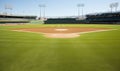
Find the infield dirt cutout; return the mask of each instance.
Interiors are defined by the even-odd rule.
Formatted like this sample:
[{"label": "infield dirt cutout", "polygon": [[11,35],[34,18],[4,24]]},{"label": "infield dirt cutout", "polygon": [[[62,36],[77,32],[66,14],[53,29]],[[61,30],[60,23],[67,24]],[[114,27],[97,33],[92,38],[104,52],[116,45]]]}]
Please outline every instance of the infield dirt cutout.
[{"label": "infield dirt cutout", "polygon": [[52,28],[45,27],[41,27],[43,28],[28,28],[16,29],[12,29],[13,31],[26,32],[38,33],[42,33],[45,37],[52,38],[72,38],[79,37],[81,33],[82,34],[86,33],[95,32],[108,31],[112,29],[104,28],[85,28],[81,27],[83,28],[79,27],[80,28],[73,27],[75,28],[71,27],[67,27],[57,28],[53,27],[55,28],[51,27]]}]

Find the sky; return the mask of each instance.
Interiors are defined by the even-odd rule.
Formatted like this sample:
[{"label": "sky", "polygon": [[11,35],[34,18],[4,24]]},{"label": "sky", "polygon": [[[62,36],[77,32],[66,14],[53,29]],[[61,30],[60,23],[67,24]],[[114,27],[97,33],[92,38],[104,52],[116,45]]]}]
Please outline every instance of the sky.
[{"label": "sky", "polygon": [[[94,13],[109,12],[110,12],[111,9],[110,9],[109,5],[112,3],[118,2],[119,4],[118,11],[120,11],[120,0],[0,0],[0,13],[4,13],[5,12],[13,14],[22,15],[31,15],[40,16],[40,8],[39,5],[46,5],[45,10],[45,15],[48,17],[52,17],[67,16],[77,16],[78,14],[78,9],[77,4],[84,4],[83,11],[83,13],[84,15]],[[12,6],[12,10],[6,9],[5,10],[5,5],[9,5]],[[43,14],[43,7],[41,11],[42,13],[41,15],[43,15]],[[81,14],[81,7],[80,9],[80,16]]]}]

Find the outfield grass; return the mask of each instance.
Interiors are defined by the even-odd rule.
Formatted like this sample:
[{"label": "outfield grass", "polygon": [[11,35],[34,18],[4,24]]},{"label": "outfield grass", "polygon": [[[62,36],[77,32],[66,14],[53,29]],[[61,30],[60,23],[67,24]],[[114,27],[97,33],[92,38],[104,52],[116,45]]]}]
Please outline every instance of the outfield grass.
[{"label": "outfield grass", "polygon": [[[9,26],[0,26],[0,71],[120,71],[120,25],[86,25],[88,24],[82,25],[52,25],[26,24],[28,25]],[[17,28],[37,28],[40,27],[82,27],[105,28],[118,29],[116,30],[102,32],[90,33],[86,34],[82,34],[80,37],[68,39],[62,39],[50,38],[46,38],[42,35],[35,33],[19,32],[11,31],[8,29]]]}]

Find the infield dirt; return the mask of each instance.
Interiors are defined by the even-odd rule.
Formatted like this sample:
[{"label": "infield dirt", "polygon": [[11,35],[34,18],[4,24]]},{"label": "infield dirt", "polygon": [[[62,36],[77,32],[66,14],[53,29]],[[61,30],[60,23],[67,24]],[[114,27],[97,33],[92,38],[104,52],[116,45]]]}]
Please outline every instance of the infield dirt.
[{"label": "infield dirt", "polygon": [[107,28],[82,28],[70,27],[66,27],[62,28],[64,27],[60,28],[56,28],[50,27],[52,28],[44,27],[42,28],[27,28],[17,29],[13,29],[11,30],[22,32],[29,32],[40,33],[44,34],[45,37],[54,38],[70,38],[79,37],[81,33],[84,33],[89,32],[87,33],[91,32],[95,32],[102,31],[111,30]]}]

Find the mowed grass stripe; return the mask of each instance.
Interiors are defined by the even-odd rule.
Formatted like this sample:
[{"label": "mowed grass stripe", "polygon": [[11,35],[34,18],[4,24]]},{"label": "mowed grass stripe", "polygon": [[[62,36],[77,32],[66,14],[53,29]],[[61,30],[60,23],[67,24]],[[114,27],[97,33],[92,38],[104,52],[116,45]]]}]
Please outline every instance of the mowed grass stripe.
[{"label": "mowed grass stripe", "polygon": [[[78,66],[79,66],[77,70],[86,71],[90,70],[91,71],[101,71],[101,70],[105,71],[109,70],[110,71],[114,70],[114,67],[111,66],[104,58],[105,57],[100,56],[95,53],[96,51],[95,52],[94,48],[99,48],[97,49],[101,48],[99,45],[95,44],[93,44],[94,46],[89,45],[92,43],[90,42],[95,42],[95,40],[94,39],[88,40],[90,39],[84,41],[82,40],[83,39],[79,40],[75,42],[73,41],[75,40],[70,41],[74,43],[74,44],[77,43],[77,45],[72,46],[74,47],[76,51],[74,52],[76,53],[75,56],[77,55],[78,59],[77,57],[78,61],[79,62],[75,62],[79,64]],[[91,41],[88,43],[84,42],[86,41]],[[75,59],[77,58],[73,59],[73,62]]]},{"label": "mowed grass stripe", "polygon": [[[83,34],[79,37],[78,38],[66,39],[58,39],[46,38],[39,34],[32,33],[18,32],[6,30],[7,29],[6,27],[2,30],[0,30],[0,71],[118,71],[120,70],[119,65],[120,67],[120,47],[119,49],[120,43],[119,45],[120,40],[119,35],[120,37],[120,30],[117,30],[102,32]],[[118,25],[112,27],[112,25],[109,27],[108,25],[107,28],[114,28],[119,29],[120,27],[116,26]],[[104,25],[97,26],[91,25],[94,27],[104,27]],[[84,25],[84,26],[88,27],[90,25]],[[80,27],[83,26],[83,25],[79,25]],[[27,27],[26,24],[25,27]],[[16,28],[16,26],[13,27]],[[55,26],[57,25],[52,25]],[[37,26],[32,26],[35,27]]]},{"label": "mowed grass stripe", "polygon": [[[8,70],[11,71],[9,70],[14,71],[21,71],[22,69],[27,70],[31,67],[29,63],[28,62],[30,61],[28,60],[33,61],[34,64],[31,63],[31,65],[33,65],[39,63],[38,65],[42,65],[43,66],[41,63],[42,62],[44,63],[42,64],[46,64],[44,62],[49,61],[45,59],[50,59],[45,57],[47,57],[47,54],[50,58],[50,51],[51,53],[50,48],[49,50],[47,46],[49,46],[45,44],[47,44],[46,40],[45,43],[44,41],[42,45],[41,40],[39,41],[41,42],[37,41],[40,42],[36,44],[35,41],[36,43],[35,39],[34,41],[29,37],[23,36],[24,38],[21,38],[20,36],[21,40],[18,40],[19,39],[19,36],[17,40],[19,41],[18,43],[17,41],[15,42],[13,41],[12,43],[13,38],[9,38],[8,40],[11,40],[11,43],[9,41],[7,44],[10,44],[14,45],[10,47],[10,46],[8,47],[8,45],[7,46],[5,45],[7,48],[5,48],[3,44],[1,47],[1,49],[4,48],[4,50],[6,49],[9,48],[12,50],[8,50],[4,51],[3,53],[4,56],[0,58],[3,58],[7,56],[7,55],[10,56],[10,59],[9,57],[5,59],[9,60],[13,60],[14,59],[16,61],[14,62],[10,61],[10,65],[7,65],[11,68],[5,68],[7,69],[6,71]],[[35,61],[37,61],[35,60],[39,58],[40,55],[40,60],[41,59],[43,60],[40,62],[39,59],[36,63]],[[24,62],[28,63],[29,64],[26,64],[25,66]],[[15,57],[16,53],[18,57]],[[27,42],[27,41],[31,41],[32,42]],[[13,53],[15,54],[11,54],[11,52]],[[54,46],[53,44],[51,47]],[[5,61],[7,60],[3,61],[4,62],[7,62]],[[24,39],[25,37],[27,39]],[[31,36],[34,37],[36,36]],[[25,40],[28,39],[30,40]],[[29,33],[28,35],[30,35]],[[20,52],[20,56],[19,54]],[[36,56],[37,54],[38,56]],[[1,63],[3,64],[5,63]],[[40,67],[39,69],[41,69]],[[12,58],[13,58],[13,59],[11,59]],[[46,61],[43,61],[44,60]]]}]

